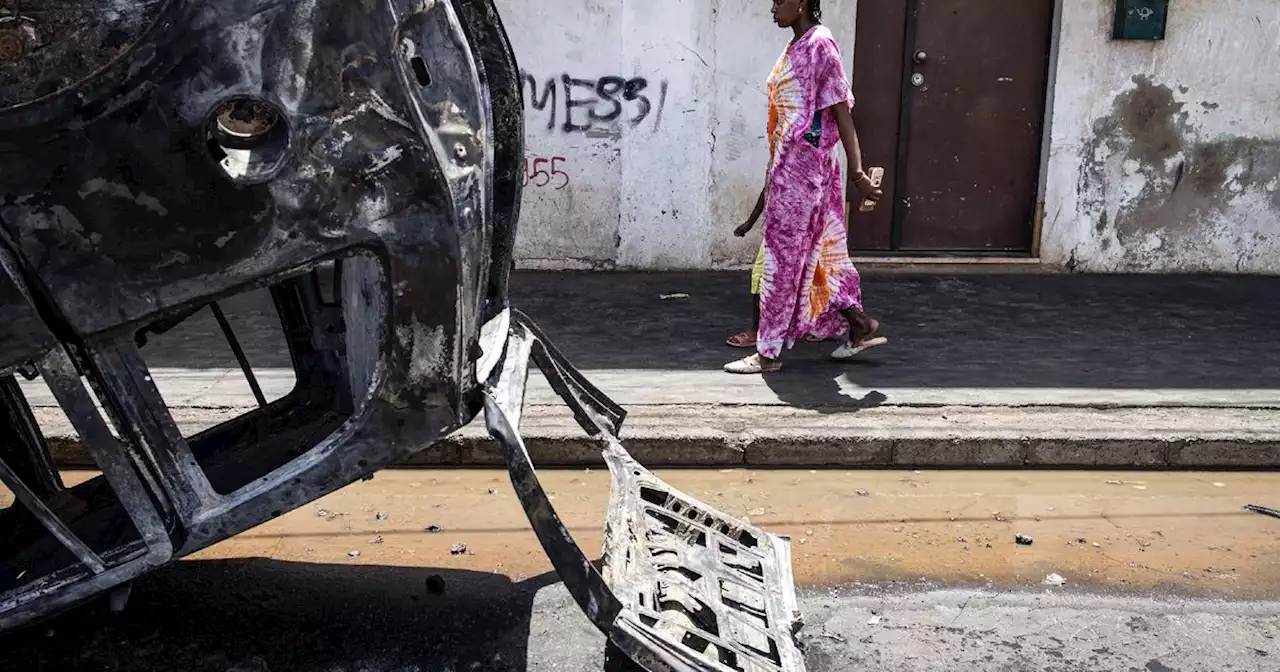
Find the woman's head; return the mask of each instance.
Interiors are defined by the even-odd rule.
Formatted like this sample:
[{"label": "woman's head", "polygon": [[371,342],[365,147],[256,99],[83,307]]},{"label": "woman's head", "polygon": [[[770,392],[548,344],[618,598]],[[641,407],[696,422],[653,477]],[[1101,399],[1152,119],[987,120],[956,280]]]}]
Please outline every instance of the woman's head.
[{"label": "woman's head", "polygon": [[802,22],[816,23],[820,21],[822,16],[821,5],[821,0],[772,0],[772,13],[776,24],[784,28],[791,28]]}]

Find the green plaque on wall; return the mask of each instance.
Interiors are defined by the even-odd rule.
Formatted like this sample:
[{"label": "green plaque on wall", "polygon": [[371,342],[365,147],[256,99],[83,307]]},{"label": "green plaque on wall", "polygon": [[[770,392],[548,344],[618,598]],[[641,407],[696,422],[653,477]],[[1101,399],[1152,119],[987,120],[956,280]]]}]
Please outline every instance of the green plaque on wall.
[{"label": "green plaque on wall", "polygon": [[1133,40],[1164,40],[1165,34],[1169,0],[1115,0],[1116,6],[1113,34],[1113,38]]}]

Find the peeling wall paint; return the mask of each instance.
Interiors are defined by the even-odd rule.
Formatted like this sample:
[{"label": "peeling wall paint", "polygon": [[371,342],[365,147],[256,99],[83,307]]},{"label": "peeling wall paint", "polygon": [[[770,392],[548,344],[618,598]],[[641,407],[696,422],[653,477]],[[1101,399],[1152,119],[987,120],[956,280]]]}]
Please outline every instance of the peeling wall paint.
[{"label": "peeling wall paint", "polygon": [[[526,138],[526,180],[516,254],[520,268],[603,270],[619,268],[662,270],[743,267],[752,261],[760,238],[734,239],[731,231],[748,215],[763,184],[768,152],[764,137],[767,115],[765,81],[791,34],[772,24],[769,0],[542,0],[497,0],[525,78]],[[823,21],[832,29],[851,65],[855,0],[825,0]]]},{"label": "peeling wall paint", "polygon": [[1111,41],[1112,0],[1076,0],[1064,4],[1054,96],[1041,253],[1044,262],[1080,272],[1191,272],[1280,273],[1280,5],[1272,0],[1179,0],[1171,4],[1165,42]]}]

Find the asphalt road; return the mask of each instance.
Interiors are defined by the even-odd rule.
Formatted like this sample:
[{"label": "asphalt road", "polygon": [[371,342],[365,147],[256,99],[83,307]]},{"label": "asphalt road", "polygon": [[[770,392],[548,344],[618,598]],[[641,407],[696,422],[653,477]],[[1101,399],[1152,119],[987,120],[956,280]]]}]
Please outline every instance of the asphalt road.
[{"label": "asphalt road", "polygon": [[[674,470],[660,474],[677,487],[725,511],[791,537],[807,626],[801,634],[810,671],[964,669],[1002,671],[1113,672],[1280,671],[1280,561],[1275,554],[1280,521],[1241,511],[1243,503],[1263,503],[1280,490],[1280,474],[1052,472]],[[604,669],[604,642],[555,579],[501,471],[396,470],[352,486],[142,579],[125,613],[113,616],[98,602],[0,638],[0,671],[272,672],[597,671]],[[543,471],[542,477],[554,504],[580,544],[596,556],[609,482],[600,471]],[[1013,543],[1018,532],[1034,537],[1031,547]],[[1045,585],[1048,574],[1062,575],[1066,585]],[[469,548],[464,556],[449,553],[458,542]]]},{"label": "asphalt road", "polygon": [[[478,670],[524,672],[621,672],[622,666],[605,666],[605,644],[564,589],[547,575],[514,584],[496,575],[384,567],[327,567],[277,561],[247,560],[186,562],[140,585],[129,612],[117,619],[91,608],[4,640],[0,670],[22,672],[122,670],[145,672],[410,672]],[[807,589],[800,600],[808,622],[800,637],[810,672],[980,670],[1007,672],[1202,672],[1280,670],[1280,603],[1220,601],[1093,594],[1065,588],[946,590],[926,585],[860,586]],[[428,574],[442,575],[448,589],[444,596],[423,596],[422,583]]]}]

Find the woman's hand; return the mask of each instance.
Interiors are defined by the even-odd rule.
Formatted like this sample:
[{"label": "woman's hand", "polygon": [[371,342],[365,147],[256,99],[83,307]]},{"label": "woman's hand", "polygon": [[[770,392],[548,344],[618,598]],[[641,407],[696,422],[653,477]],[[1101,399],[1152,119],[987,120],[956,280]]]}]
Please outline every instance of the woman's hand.
[{"label": "woman's hand", "polygon": [[883,194],[881,189],[873,185],[871,178],[864,172],[860,170],[849,175],[849,188],[847,193],[857,193],[859,196],[858,203],[865,201],[877,202]]},{"label": "woman's hand", "polygon": [[754,228],[754,222],[749,220],[735,228],[734,233],[735,237],[743,237]]}]

